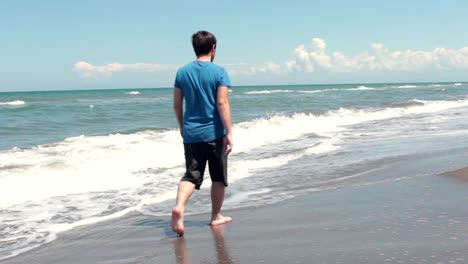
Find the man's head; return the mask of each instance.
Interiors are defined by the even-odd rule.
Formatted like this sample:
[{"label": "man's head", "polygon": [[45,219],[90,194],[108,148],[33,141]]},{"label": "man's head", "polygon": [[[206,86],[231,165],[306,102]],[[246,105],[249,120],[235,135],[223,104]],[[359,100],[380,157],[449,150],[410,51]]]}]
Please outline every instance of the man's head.
[{"label": "man's head", "polygon": [[216,45],[216,40],[215,36],[211,33],[207,31],[198,31],[192,35],[192,43],[196,56],[199,57],[203,55],[207,55],[211,53],[212,51],[212,56],[211,61],[213,61],[215,53]]}]

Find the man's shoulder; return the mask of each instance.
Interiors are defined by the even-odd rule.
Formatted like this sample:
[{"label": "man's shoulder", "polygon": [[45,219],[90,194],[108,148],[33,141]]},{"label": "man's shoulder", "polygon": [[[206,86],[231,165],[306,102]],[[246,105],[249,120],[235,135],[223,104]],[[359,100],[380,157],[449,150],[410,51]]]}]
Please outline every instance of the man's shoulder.
[{"label": "man's shoulder", "polygon": [[225,68],[217,64],[213,63],[211,63],[211,67],[213,67],[213,68],[221,71],[225,71]]},{"label": "man's shoulder", "polygon": [[180,67],[179,66],[178,72],[181,72],[189,70],[192,68],[193,68],[193,62],[189,62],[191,63],[188,63]]}]

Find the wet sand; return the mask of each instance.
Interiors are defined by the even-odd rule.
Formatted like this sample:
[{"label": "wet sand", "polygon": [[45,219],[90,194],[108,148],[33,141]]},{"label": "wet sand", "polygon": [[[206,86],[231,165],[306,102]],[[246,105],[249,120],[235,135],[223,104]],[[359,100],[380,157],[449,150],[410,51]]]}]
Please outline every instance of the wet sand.
[{"label": "wet sand", "polygon": [[[177,239],[171,230],[169,217],[153,217],[134,213],[119,219],[77,228],[63,234],[55,241],[26,253],[0,262],[4,264],[33,263],[55,264],[96,263],[284,263],[468,263],[468,210],[465,210],[468,203],[468,182],[455,177],[432,175],[313,193],[274,205],[225,212],[234,218],[233,223],[213,228],[208,225],[209,215],[191,215],[186,217],[186,236]],[[467,169],[462,169],[462,178],[466,179]]]},{"label": "wet sand", "polygon": [[464,168],[444,173],[443,175],[457,178],[468,181],[468,167],[466,167]]}]

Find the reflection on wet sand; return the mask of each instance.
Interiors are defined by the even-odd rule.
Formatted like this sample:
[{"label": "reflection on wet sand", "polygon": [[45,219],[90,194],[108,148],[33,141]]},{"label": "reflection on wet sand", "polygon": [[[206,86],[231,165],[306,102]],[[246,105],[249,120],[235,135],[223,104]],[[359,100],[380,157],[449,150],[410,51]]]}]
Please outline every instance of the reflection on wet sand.
[{"label": "reflection on wet sand", "polygon": [[215,226],[211,227],[212,232],[214,239],[215,246],[217,255],[218,264],[232,264],[234,263],[229,253],[229,250],[226,245],[224,238],[224,229],[225,225],[217,225],[219,226]]},{"label": "reflection on wet sand", "polygon": [[174,242],[174,252],[176,259],[176,263],[179,264],[186,264],[190,263],[189,258],[187,252],[186,245],[186,241],[184,237],[178,237]]},{"label": "reflection on wet sand", "polygon": [[[225,243],[224,234],[224,225],[215,226],[211,227],[212,234],[214,239],[214,243],[216,254],[216,259],[218,264],[234,264],[234,263],[229,253],[229,249],[227,247]],[[174,240],[174,252],[176,259],[177,264],[190,264],[190,259],[187,248],[187,240],[183,237],[181,237]]]}]

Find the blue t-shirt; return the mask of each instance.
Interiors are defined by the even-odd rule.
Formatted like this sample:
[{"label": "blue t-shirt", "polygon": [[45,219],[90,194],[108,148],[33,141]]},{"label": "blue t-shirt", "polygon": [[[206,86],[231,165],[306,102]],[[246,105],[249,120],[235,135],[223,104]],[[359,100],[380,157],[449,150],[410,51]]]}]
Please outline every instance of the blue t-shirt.
[{"label": "blue t-shirt", "polygon": [[221,86],[232,86],[228,75],[224,68],[210,62],[204,61],[195,61],[180,68],[177,73],[174,86],[181,89],[185,102],[185,109],[183,121],[183,135],[184,143],[205,142],[214,140],[225,135],[226,133],[219,114],[216,102],[217,98],[217,89]]}]

